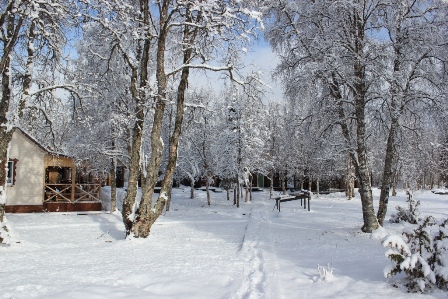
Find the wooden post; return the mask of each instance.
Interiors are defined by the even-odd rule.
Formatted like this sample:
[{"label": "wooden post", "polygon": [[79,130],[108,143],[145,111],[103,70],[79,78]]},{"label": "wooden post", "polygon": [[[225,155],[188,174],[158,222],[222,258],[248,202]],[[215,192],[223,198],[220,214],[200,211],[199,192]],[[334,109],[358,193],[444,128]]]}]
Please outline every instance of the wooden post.
[{"label": "wooden post", "polygon": [[76,182],[75,181],[76,171],[74,163],[74,161],[73,160],[72,170],[71,187],[71,202],[74,203],[75,199]]},{"label": "wooden post", "polygon": [[46,175],[47,163],[44,155],[44,165],[43,180],[42,197],[42,203],[44,203],[45,199],[46,182]]},{"label": "wooden post", "polygon": [[[250,201],[252,201],[253,197],[252,191],[254,190],[252,190],[253,186],[253,177],[254,176],[250,175],[250,187],[249,191],[250,197]],[[258,188],[258,174],[257,177],[257,181],[256,179],[257,185]]]},{"label": "wooden post", "polygon": [[310,194],[312,190],[312,176],[310,173],[309,178],[309,187],[308,185],[309,189],[308,187]]}]

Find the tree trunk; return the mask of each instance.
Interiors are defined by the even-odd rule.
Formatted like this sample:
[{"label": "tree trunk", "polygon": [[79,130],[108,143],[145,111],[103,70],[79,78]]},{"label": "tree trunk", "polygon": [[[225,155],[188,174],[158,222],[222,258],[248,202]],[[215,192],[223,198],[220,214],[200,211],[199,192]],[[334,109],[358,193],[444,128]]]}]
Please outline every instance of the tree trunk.
[{"label": "tree trunk", "polygon": [[311,195],[312,189],[312,175],[309,175],[309,187],[308,185],[309,192]]},{"label": "tree trunk", "polygon": [[270,199],[274,198],[273,197],[273,185],[274,175],[273,171],[271,171],[270,176]]},{"label": "tree trunk", "polygon": [[362,227],[363,232],[371,233],[378,228],[378,222],[374,211],[372,194],[370,173],[368,167],[367,149],[366,138],[365,109],[366,105],[365,100],[365,90],[366,90],[364,78],[364,72],[362,67],[358,65],[355,65],[355,74],[359,72],[357,75],[361,82],[354,84],[359,92],[355,98],[355,113],[357,121],[357,157],[358,164],[354,162],[360,186],[359,190],[361,198],[363,217],[364,223]]},{"label": "tree trunk", "polygon": [[[131,86],[130,88],[132,97],[136,104],[135,110],[135,116],[136,120],[134,126],[132,134],[132,139],[130,155],[129,175],[127,193],[123,203],[122,212],[122,216],[125,227],[126,236],[129,236],[134,227],[135,215],[136,205],[137,207],[136,199],[138,191],[138,179],[141,172],[140,165],[143,130],[145,119],[146,93],[145,92],[148,81],[148,76],[149,56],[151,41],[148,35],[144,40],[142,49],[138,49],[142,55],[140,61],[140,67],[134,66],[132,67],[131,76]],[[149,26],[149,6],[147,2],[144,2],[141,8],[145,24]],[[143,182],[145,178],[141,178]]]},{"label": "tree trunk", "polygon": [[238,209],[240,206],[240,190],[241,186],[239,181],[238,179],[237,186],[237,190],[236,205]]},{"label": "tree trunk", "polygon": [[[186,67],[182,69],[181,76],[177,91],[177,106],[174,130],[170,140],[170,146],[168,163],[162,183],[161,193],[166,192],[169,187],[171,191],[173,178],[177,163],[179,142],[182,131],[182,124],[184,116],[185,106],[185,93],[188,85],[189,69],[190,68]],[[195,32],[191,33],[187,25],[184,31],[183,43],[187,47],[184,51],[183,64],[189,64],[192,54],[192,48],[187,45],[191,44],[195,38]],[[171,198],[170,193],[172,192],[168,192],[167,212],[168,211]],[[187,17],[187,22],[191,22],[191,18]],[[187,16],[189,16],[188,8],[187,10]]]},{"label": "tree trunk", "polygon": [[[164,190],[161,189],[160,194],[154,208],[152,205],[152,197],[154,193],[154,189],[157,183],[159,169],[162,161],[163,145],[161,138],[162,123],[166,100],[158,100],[154,117],[153,126],[151,133],[151,147],[152,149],[151,158],[146,168],[147,175],[144,185],[142,189],[142,198],[138,209],[136,213],[136,217],[133,223],[132,231],[137,238],[141,237],[145,238],[149,236],[151,226],[162,213],[168,199],[167,188],[167,184]],[[164,92],[161,96],[165,96]]]},{"label": "tree trunk", "polygon": [[229,187],[226,191],[227,195],[227,201],[230,201],[230,189]]},{"label": "tree trunk", "polygon": [[[161,138],[162,125],[164,112],[166,104],[166,99],[167,77],[165,73],[165,59],[166,41],[168,33],[168,29],[166,25],[168,21],[168,12],[169,4],[167,0],[160,4],[159,28],[161,28],[158,36],[156,66],[157,93],[153,124],[150,137],[151,141],[151,159],[146,167],[147,177],[143,178],[145,182],[142,191],[142,198],[133,223],[131,224],[134,237],[148,237],[150,233],[150,229],[155,221],[162,213],[168,198],[167,191],[161,190],[160,195],[154,207],[152,205],[152,197],[154,193],[154,189],[157,182],[159,169],[161,164],[163,151],[163,144]],[[149,16],[149,9],[148,2],[144,1],[145,6],[144,10]],[[148,66],[140,71],[147,73]]]},{"label": "tree trunk", "polygon": [[378,228],[378,222],[374,212],[370,178],[367,161],[366,135],[365,118],[365,89],[363,77],[363,71],[361,66],[357,64],[355,66],[355,72],[360,81],[354,85],[358,91],[355,100],[355,115],[357,120],[356,137],[356,146],[354,151],[353,148],[351,136],[349,128],[346,122],[346,117],[343,105],[343,98],[339,91],[339,84],[334,73],[333,74],[332,81],[329,87],[332,95],[337,102],[338,106],[338,111],[341,129],[349,149],[349,153],[357,175],[360,187],[359,190],[361,197],[363,220],[362,232],[371,232]]},{"label": "tree trunk", "polygon": [[[392,117],[391,121],[391,125],[386,146],[386,154],[384,162],[381,190],[379,201],[379,208],[377,214],[378,221],[379,225],[383,226],[385,217],[387,212],[388,202],[393,173],[392,169],[393,165],[395,140],[396,133],[399,125],[397,117]],[[396,109],[396,105],[394,100],[392,100],[391,109]],[[391,112],[396,114],[396,111]]]},{"label": "tree trunk", "polygon": [[[136,119],[132,136],[132,146],[130,154],[129,176],[126,196],[123,202],[122,211],[122,216],[125,227],[126,235],[127,237],[131,232],[134,220],[133,216],[135,211],[136,200],[138,189],[138,178],[140,174],[140,159],[141,155],[140,150],[141,149],[143,132],[142,132],[144,121],[144,114],[142,105],[135,108]],[[131,90],[136,98],[136,101],[139,102],[138,97],[138,91],[135,83],[137,79],[137,71],[136,68],[133,72],[134,79],[131,88]]]},{"label": "tree trunk", "polygon": [[346,178],[345,180],[346,186],[346,197],[349,199],[347,200],[351,200],[350,188],[351,172],[351,160],[350,155],[347,160]]},{"label": "tree trunk", "polygon": [[194,186],[194,182],[195,182],[193,177],[191,177],[190,180],[190,198],[193,199],[194,199],[195,195]]},{"label": "tree trunk", "polygon": [[316,189],[317,187],[316,192],[317,197],[319,197],[320,187],[319,188],[320,180],[318,177],[316,183]]},{"label": "tree trunk", "polygon": [[429,190],[432,190],[434,187],[434,175],[432,172],[430,175]]},{"label": "tree trunk", "polygon": [[5,70],[7,71],[2,72],[2,97],[0,100],[0,229],[4,229],[2,223],[4,218],[7,193],[6,195],[7,174],[8,150],[9,144],[12,138],[13,131],[8,129],[8,122],[7,115],[11,98],[10,75],[10,57],[5,58]]},{"label": "tree trunk", "polygon": [[169,185],[168,190],[168,199],[166,203],[165,210],[166,212],[170,211],[171,200],[172,198],[172,193],[173,183]]},{"label": "tree trunk", "polygon": [[[250,196],[250,201],[252,201],[253,197],[252,198],[253,191],[252,193],[253,189],[252,190],[253,182],[253,177],[251,174],[250,178],[251,176],[250,185],[250,190],[249,188]],[[258,178],[257,176],[257,180],[258,182]]]},{"label": "tree trunk", "polygon": [[397,171],[394,171],[392,183],[392,196],[397,196],[396,188],[397,184]]},{"label": "tree trunk", "polygon": [[206,189],[207,201],[207,205],[210,206],[211,204],[211,199],[209,186],[210,182],[209,184],[209,177],[207,173],[206,178]]},{"label": "tree trunk", "polygon": [[368,161],[366,125],[366,118],[365,113],[367,102],[366,98],[368,87],[366,80],[366,70],[364,62],[364,54],[366,26],[363,13],[358,7],[353,8],[351,17],[348,21],[349,31],[349,41],[352,42],[353,58],[353,85],[352,89],[354,116],[356,120],[356,140],[351,139],[351,131],[348,125],[346,114],[344,108],[344,99],[340,91],[340,86],[337,75],[333,72],[330,80],[329,87],[331,96],[335,99],[338,109],[339,121],[342,131],[343,136],[346,142],[350,156],[354,165],[360,186],[359,190],[361,198],[363,221],[362,232],[370,233],[379,227],[378,222],[373,206],[373,202],[371,186],[371,180],[368,165]]},{"label": "tree trunk", "polygon": [[235,184],[234,187],[234,205],[237,205],[237,192],[238,192],[237,188],[237,184]]},{"label": "tree trunk", "polygon": [[281,171],[281,184],[282,194],[286,194],[286,187],[285,180],[285,176],[283,171]]},{"label": "tree trunk", "polygon": [[115,212],[117,210],[116,201],[117,198],[116,193],[117,189],[116,184],[116,159],[115,157],[111,159],[110,181],[111,185],[111,212]]},{"label": "tree trunk", "polygon": [[[355,167],[357,174],[360,186],[359,190],[361,198],[363,217],[364,223],[362,227],[363,232],[371,233],[378,228],[378,222],[374,210],[370,175],[368,167],[368,163],[366,141],[366,132],[364,111],[365,107],[364,97],[358,96],[355,105],[357,121],[357,152],[358,164],[355,163]],[[359,89],[364,90],[363,86]]]}]

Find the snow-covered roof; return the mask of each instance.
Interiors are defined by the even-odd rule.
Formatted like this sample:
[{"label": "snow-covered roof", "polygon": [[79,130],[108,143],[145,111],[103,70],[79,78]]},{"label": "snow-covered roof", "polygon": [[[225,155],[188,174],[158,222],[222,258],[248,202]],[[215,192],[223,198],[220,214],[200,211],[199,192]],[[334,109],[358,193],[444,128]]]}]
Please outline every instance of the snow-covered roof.
[{"label": "snow-covered roof", "polygon": [[15,130],[17,130],[30,140],[33,143],[41,149],[49,154],[54,155],[68,157],[68,156],[62,153],[56,152],[49,149],[43,145],[35,138],[29,133],[24,130],[24,129],[17,127],[15,127]]}]

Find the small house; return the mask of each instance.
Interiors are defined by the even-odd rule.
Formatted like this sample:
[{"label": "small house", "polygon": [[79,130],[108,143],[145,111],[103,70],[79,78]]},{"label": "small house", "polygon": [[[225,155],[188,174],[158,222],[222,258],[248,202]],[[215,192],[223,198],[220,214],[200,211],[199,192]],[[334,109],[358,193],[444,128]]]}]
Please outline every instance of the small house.
[{"label": "small house", "polygon": [[50,151],[43,146],[36,140],[22,130],[16,128],[13,133],[9,151],[9,158],[8,162],[6,212],[11,213],[40,212],[101,211],[100,193],[101,189],[100,182],[85,182],[81,184],[76,182],[76,169],[74,159],[70,157]]}]

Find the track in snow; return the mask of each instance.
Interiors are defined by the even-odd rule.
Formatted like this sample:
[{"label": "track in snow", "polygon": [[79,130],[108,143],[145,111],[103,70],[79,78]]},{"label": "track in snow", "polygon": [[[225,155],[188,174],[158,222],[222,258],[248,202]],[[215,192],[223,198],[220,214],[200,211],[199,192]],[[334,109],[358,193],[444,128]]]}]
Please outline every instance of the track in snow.
[{"label": "track in snow", "polygon": [[271,238],[270,223],[266,215],[267,211],[265,205],[254,204],[249,218],[241,245],[240,250],[241,255],[246,261],[246,265],[243,271],[243,280],[239,289],[233,294],[232,298],[256,299],[267,298],[278,298],[278,293],[273,288],[273,280],[275,279],[272,270],[278,270],[277,266],[275,250]]}]

